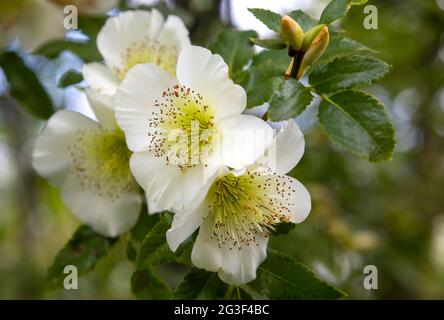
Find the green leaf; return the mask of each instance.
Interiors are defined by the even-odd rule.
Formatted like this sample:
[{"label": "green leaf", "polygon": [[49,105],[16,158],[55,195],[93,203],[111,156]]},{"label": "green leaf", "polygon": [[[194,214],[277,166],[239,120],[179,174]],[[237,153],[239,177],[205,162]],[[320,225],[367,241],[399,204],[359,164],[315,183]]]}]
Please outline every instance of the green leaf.
[{"label": "green leaf", "polygon": [[258,8],[249,8],[248,10],[259,20],[263,23],[270,29],[275,32],[278,33],[280,32],[280,26],[282,17],[280,14],[273,12],[269,10]]},{"label": "green leaf", "polygon": [[249,39],[253,37],[257,37],[257,33],[254,31],[239,31],[232,29],[227,29],[222,32],[214,44],[209,48],[213,53],[217,53],[223,57],[229,68],[229,74],[230,78],[235,79],[236,73],[240,72],[247,63],[254,55],[254,50],[252,44]]},{"label": "green leaf", "polygon": [[63,287],[63,282],[66,275],[64,272],[64,268],[68,265],[73,265],[77,267],[78,277],[92,270],[98,262],[109,250],[117,240],[117,238],[108,238],[95,233],[89,226],[81,226],[75,233],[72,238],[64,248],[59,251],[51,267],[49,268],[47,278],[49,288],[58,288]]},{"label": "green leaf", "polygon": [[329,63],[339,58],[358,55],[361,56],[371,56],[377,53],[373,50],[358,42],[346,37],[336,35],[331,37],[328,47],[321,57],[310,67],[311,72],[312,71],[321,66]]},{"label": "green leaf", "polygon": [[61,52],[66,51],[70,51],[78,56],[86,62],[100,61],[103,60],[102,57],[93,41],[87,43],[83,42],[79,42],[64,40],[54,40],[44,44],[35,50],[34,54],[41,55],[51,59],[58,57]]},{"label": "green leaf", "polygon": [[295,117],[304,111],[311,102],[313,98],[313,96],[308,88],[304,87],[299,81],[290,78],[290,79],[283,81],[275,93],[270,103],[270,106],[268,110],[268,115],[270,120],[277,121],[286,120]]},{"label": "green leaf", "polygon": [[151,270],[147,269],[145,270],[140,270],[136,271],[132,274],[131,281],[131,288],[132,292],[138,299],[157,300],[164,300],[171,299],[171,294],[170,290],[166,284],[162,280],[155,276]]},{"label": "green leaf", "polygon": [[373,97],[363,92],[355,91],[346,91],[334,95],[330,97],[323,96],[323,100],[319,107],[319,120],[321,127],[331,140],[352,152],[371,161],[379,161],[391,159],[395,145],[394,130],[389,117],[385,110],[384,106]]},{"label": "green leaf", "polygon": [[91,16],[93,15],[80,15],[78,19],[78,26],[81,31],[92,39],[95,39],[98,33],[104,25],[108,17],[105,15]]},{"label": "green leaf", "polygon": [[350,5],[354,6],[355,5],[362,5],[368,2],[368,0],[350,0]]},{"label": "green leaf", "polygon": [[25,109],[33,115],[42,119],[48,119],[54,111],[54,106],[50,97],[38,79],[35,73],[31,69],[27,67],[25,63],[20,56],[13,52],[3,52],[0,56],[0,65],[9,83],[11,96]]},{"label": "green leaf", "polygon": [[83,81],[83,77],[82,73],[78,72],[74,70],[70,70],[65,73],[62,76],[59,81],[58,86],[58,87],[63,88],[76,84],[82,81]]},{"label": "green leaf", "polygon": [[187,261],[186,256],[190,253],[190,249],[192,246],[193,241],[192,237],[184,242],[175,252],[172,252],[169,247],[166,240],[166,231],[170,228],[173,217],[171,213],[166,213],[161,215],[161,217],[159,221],[146,236],[140,248],[136,261],[136,265],[138,269],[144,269],[159,264],[178,260],[181,262]]},{"label": "green leaf", "polygon": [[265,50],[260,53],[254,56],[252,62],[252,67],[269,67],[268,71],[269,70],[274,74],[284,77],[287,68],[291,61],[291,59],[286,51],[282,50]]},{"label": "green leaf", "polygon": [[137,222],[135,226],[131,230],[131,237],[134,241],[138,242],[142,242],[155,225],[159,222],[160,214],[148,214],[146,205],[143,205]]},{"label": "green leaf", "polygon": [[296,10],[289,13],[288,12],[288,16],[292,17],[295,21],[297,21],[304,31],[307,31],[317,25],[317,20],[304,12],[301,10]]},{"label": "green leaf", "polygon": [[282,49],[286,48],[286,44],[283,41],[283,40],[277,38],[275,39],[264,39],[254,38],[250,38],[250,41],[254,44],[267,49]]},{"label": "green leaf", "polygon": [[355,56],[353,57],[345,57],[337,59],[328,64],[318,68],[310,74],[309,81],[310,83],[318,93],[331,93],[353,88],[366,86],[371,84],[385,75],[389,70],[389,65],[381,60],[374,58],[362,56]]},{"label": "green leaf", "polygon": [[252,289],[262,296],[271,299],[336,299],[346,296],[342,292],[328,284],[315,275],[309,268],[290,257],[277,252],[273,250],[269,250],[268,257],[258,269],[257,274],[257,278],[253,281],[245,285]]},{"label": "green leaf", "polygon": [[198,300],[205,299],[209,300],[212,299],[222,299],[225,295],[228,289],[228,285],[223,282],[218,278],[217,273],[208,272],[204,270],[196,268],[192,268],[192,270],[186,275],[184,279],[179,285],[177,289],[174,294],[174,299],[194,299]]},{"label": "green leaf", "polygon": [[350,7],[349,0],[332,0],[326,7],[322,13],[321,16],[319,23],[322,24],[329,24],[341,18],[346,15]]},{"label": "green leaf", "polygon": [[284,74],[278,76],[279,72],[275,68],[269,67],[252,67],[248,71],[248,75],[238,83],[243,86],[246,92],[247,96],[247,108],[258,106],[270,101],[278,88],[280,87],[281,83],[285,81]]},{"label": "green leaf", "polygon": [[283,223],[279,223],[276,228],[272,233],[272,235],[276,236],[281,235],[285,235],[295,228],[296,224],[289,222],[281,222]]}]

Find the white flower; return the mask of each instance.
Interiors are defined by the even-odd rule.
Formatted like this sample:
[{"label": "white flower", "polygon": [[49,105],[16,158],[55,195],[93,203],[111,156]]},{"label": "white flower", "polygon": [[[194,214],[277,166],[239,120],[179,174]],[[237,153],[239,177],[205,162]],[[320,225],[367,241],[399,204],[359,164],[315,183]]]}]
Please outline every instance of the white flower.
[{"label": "white flower", "polygon": [[199,227],[199,232],[192,251],[192,263],[198,267],[213,272],[218,272],[220,278],[227,283],[237,285],[251,281],[256,278],[256,270],[265,258],[269,233],[281,222],[300,223],[307,217],[311,209],[311,201],[309,193],[299,181],[286,175],[299,161],[304,151],[304,138],[297,125],[291,119],[281,129],[269,149],[269,153],[276,153],[276,161],[271,157],[262,157],[246,169],[233,171],[223,170],[216,179],[209,183],[208,193],[200,193],[193,202],[193,206],[176,213],[171,227],[167,234],[168,244],[173,251]]},{"label": "white flower", "polygon": [[13,39],[18,38],[22,46],[31,51],[44,42],[57,38],[62,38],[65,31],[63,27],[63,11],[53,3],[46,0],[0,0],[0,47],[4,47]]},{"label": "white flower", "polygon": [[96,232],[113,237],[128,230],[136,223],[141,207],[141,195],[138,187],[131,174],[129,167],[130,152],[127,148],[123,132],[117,127],[114,116],[113,103],[111,98],[107,99],[87,88],[87,94],[99,122],[93,120],[77,112],[62,110],[55,113],[50,119],[36,143],[33,154],[33,166],[42,176],[46,177],[55,185],[61,189],[61,194],[65,203],[80,220],[93,228]]},{"label": "white flower", "polygon": [[[228,78],[228,67],[221,57],[202,47],[191,46],[181,51],[178,59],[176,71],[177,80],[172,75],[156,65],[150,64],[139,65],[130,70],[116,94],[116,118],[119,125],[124,131],[129,149],[135,152],[131,157],[130,165],[133,175],[145,191],[149,200],[155,202],[161,209],[180,209],[193,199],[220,166],[225,165],[235,168],[240,168],[253,162],[256,154],[261,154],[272,139],[273,131],[266,122],[258,118],[240,114],[246,108],[246,94],[242,87],[236,85]],[[185,152],[178,155],[178,150]]]},{"label": "white flower", "polygon": [[145,11],[126,11],[108,19],[97,37],[97,46],[104,59],[105,64],[95,62],[84,65],[83,70],[84,79],[93,89],[102,94],[113,95],[120,83],[125,77],[127,73],[133,66],[143,63],[154,63],[174,75],[175,71],[177,58],[180,50],[190,44],[187,30],[180,18],[170,15],[165,22],[159,11],[153,9],[149,12]]},{"label": "white flower", "polygon": [[63,38],[65,31],[63,23],[65,16],[62,8],[67,5],[75,5],[80,14],[101,14],[105,13],[117,5],[117,0],[14,0],[0,0],[0,47],[4,47],[13,39],[18,38],[21,44],[25,49],[32,50],[45,42],[59,38]]}]

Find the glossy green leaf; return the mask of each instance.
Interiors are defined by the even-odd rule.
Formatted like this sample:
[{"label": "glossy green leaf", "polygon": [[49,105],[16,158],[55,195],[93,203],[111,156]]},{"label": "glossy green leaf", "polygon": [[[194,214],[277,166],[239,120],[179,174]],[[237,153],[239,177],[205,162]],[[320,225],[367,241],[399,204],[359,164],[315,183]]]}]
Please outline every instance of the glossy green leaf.
[{"label": "glossy green leaf", "polygon": [[304,31],[308,31],[318,23],[316,19],[307,14],[301,10],[296,10],[286,14],[291,17],[296,21],[297,21]]},{"label": "glossy green leaf", "polygon": [[166,231],[170,228],[173,217],[171,213],[164,213],[158,222],[147,235],[143,241],[136,259],[136,265],[138,269],[143,269],[166,262],[177,261],[182,262],[190,260],[185,257],[190,254],[193,240],[192,238],[187,240],[174,252],[171,251],[166,240]]},{"label": "glossy green leaf", "polygon": [[64,268],[68,265],[73,265],[77,268],[78,276],[80,276],[94,269],[99,260],[106,255],[106,254],[117,240],[117,238],[108,238],[95,233],[89,226],[81,226],[75,233],[72,238],[64,248],[59,251],[51,267],[49,268],[47,278],[48,286],[52,288],[59,288],[63,287],[63,282],[66,275],[64,272]]},{"label": "glossy green leaf", "polygon": [[254,44],[267,49],[282,49],[286,48],[286,44],[280,39],[264,39],[254,38],[250,38],[250,41]]},{"label": "glossy green leaf", "polygon": [[296,226],[296,224],[289,222],[282,222],[277,225],[275,230],[272,233],[272,235],[276,236],[281,235],[285,235],[292,231]]},{"label": "glossy green leaf", "polygon": [[154,300],[164,300],[171,299],[171,294],[170,290],[166,284],[162,280],[155,276],[151,270],[146,269],[136,271],[132,274],[131,281],[131,290],[134,295],[139,299]]},{"label": "glossy green leaf", "polygon": [[332,62],[317,69],[310,74],[309,81],[318,93],[331,93],[353,88],[366,86],[383,77],[389,70],[389,65],[383,61],[375,58],[360,56],[354,56],[352,57],[345,57],[337,59]]},{"label": "glossy green leaf", "polygon": [[235,78],[236,74],[242,71],[242,69],[254,55],[254,51],[252,43],[250,42],[250,38],[258,37],[256,31],[240,31],[232,29],[227,29],[221,33],[215,43],[209,48],[213,53],[221,55],[223,57],[229,68],[229,74],[231,78]]},{"label": "glossy green leaf", "polygon": [[321,15],[321,17],[319,23],[322,24],[329,24],[345,16],[347,13],[350,7],[349,0],[332,0],[325,8]]},{"label": "glossy green leaf", "polygon": [[278,75],[281,73],[274,68],[270,67],[254,67],[247,70],[248,74],[238,83],[243,86],[247,94],[247,108],[258,106],[270,101],[284,80],[284,74]]},{"label": "glossy green leaf", "polygon": [[131,237],[134,241],[139,242],[143,242],[143,241],[147,235],[152,229],[159,221],[160,215],[158,214],[148,214],[146,205],[143,205],[137,222],[131,230]]},{"label": "glossy green leaf", "polygon": [[70,70],[63,74],[59,81],[58,86],[59,87],[61,88],[65,88],[69,86],[77,84],[82,81],[83,81],[83,77],[82,73],[78,72],[74,70]]},{"label": "glossy green leaf", "polygon": [[94,42],[79,42],[64,40],[55,40],[46,43],[41,46],[35,50],[34,54],[41,55],[51,59],[58,57],[61,52],[66,51],[70,51],[78,56],[86,62],[100,61],[103,60],[101,55],[98,50]]},{"label": "glossy green leaf", "polygon": [[361,56],[371,56],[376,54],[376,52],[362,44],[349,38],[338,35],[335,35],[330,38],[329,44],[326,50],[323,54],[310,68],[311,72],[312,71],[321,66],[329,63],[339,58],[358,55]]},{"label": "glossy green leaf", "polygon": [[269,67],[270,72],[274,74],[280,75],[284,76],[288,66],[291,62],[291,58],[287,55],[289,54],[284,50],[265,50],[260,53],[254,56],[252,62],[252,67]]},{"label": "glossy green leaf", "polygon": [[43,119],[47,119],[51,116],[55,109],[52,100],[40,82],[37,76],[31,69],[27,67],[25,63],[20,56],[13,52],[3,52],[0,56],[0,67],[2,68],[10,87],[10,94],[20,105],[23,108],[35,116]]},{"label": "glossy green leaf", "polygon": [[313,96],[308,88],[304,87],[300,82],[291,78],[282,82],[272,98],[268,112],[269,119],[275,121],[287,120],[295,117],[304,111],[311,102],[313,98]]},{"label": "glossy green leaf", "polygon": [[379,161],[391,159],[395,147],[394,130],[390,119],[383,105],[371,96],[363,92],[355,91],[346,91],[324,98],[319,107],[319,120],[321,127],[331,140],[352,152],[371,161]]},{"label": "glossy green leaf", "polygon": [[217,273],[208,272],[204,270],[196,268],[193,268],[185,277],[183,281],[179,285],[177,289],[174,294],[174,299],[194,299],[198,300],[207,299],[221,299],[227,294],[228,285],[223,282],[218,278]]},{"label": "glossy green leaf", "polygon": [[78,19],[78,26],[81,31],[92,39],[95,39],[97,35],[104,25],[108,17],[106,15],[102,16],[82,15],[80,15]]},{"label": "glossy green leaf", "polygon": [[253,281],[247,284],[247,287],[257,292],[260,296],[272,299],[336,299],[344,297],[344,293],[328,284],[315,275],[309,268],[290,257],[277,252],[273,250],[269,250],[267,258],[258,269],[257,274],[257,278]]},{"label": "glossy green leaf", "polygon": [[278,33],[280,32],[280,27],[282,16],[279,14],[266,9],[256,8],[252,8],[248,9],[256,18],[266,25],[269,29]]}]

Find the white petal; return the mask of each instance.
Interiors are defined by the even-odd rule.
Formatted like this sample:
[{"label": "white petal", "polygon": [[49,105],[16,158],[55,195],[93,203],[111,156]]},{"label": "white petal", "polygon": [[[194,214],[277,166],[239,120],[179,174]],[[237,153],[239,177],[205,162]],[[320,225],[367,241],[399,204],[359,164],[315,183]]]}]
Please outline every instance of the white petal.
[{"label": "white petal", "polygon": [[190,206],[191,201],[198,195],[200,190],[204,187],[211,177],[206,172],[202,166],[198,166],[191,168],[187,168],[182,171],[177,166],[167,165],[165,159],[157,157],[152,152],[137,152],[132,155],[130,162],[131,171],[139,184],[145,191],[149,199],[154,202],[160,207],[168,210],[177,211]]},{"label": "white petal", "polygon": [[162,43],[168,45],[177,46],[180,50],[190,45],[189,32],[183,22],[179,17],[173,15],[169,15],[162,29],[157,37],[157,40]]},{"label": "white petal", "polygon": [[166,209],[159,206],[156,202],[151,200],[148,198],[147,197],[148,214],[150,215],[158,213],[165,211],[166,211]]},{"label": "white petal", "polygon": [[85,81],[91,88],[100,93],[108,95],[113,95],[117,89],[119,83],[116,77],[110,69],[106,66],[100,63],[94,62],[92,63],[84,64],[82,69],[82,73]]},{"label": "white petal", "polygon": [[311,210],[311,198],[309,193],[302,183],[300,183],[297,179],[287,176],[285,176],[287,180],[290,184],[291,189],[295,191],[291,194],[289,210],[291,213],[290,218],[290,222],[295,223],[300,223],[304,221],[308,216]]},{"label": "white petal", "polygon": [[244,89],[238,85],[235,85],[228,75],[228,67],[220,55],[213,55],[209,50],[202,47],[194,46],[189,46],[181,51],[178,59],[176,72],[177,78],[179,83],[188,87],[199,93],[211,107],[215,109],[216,119],[239,114],[246,108],[246,94]]},{"label": "white petal", "polygon": [[90,88],[86,88],[85,92],[91,107],[99,122],[103,126],[109,128],[117,128],[117,124],[115,119],[114,108],[114,101],[112,97],[107,95],[100,94]]},{"label": "white petal", "polygon": [[148,134],[151,130],[148,125],[148,121],[152,114],[154,107],[155,100],[162,96],[163,91],[169,87],[173,86],[175,82],[171,75],[158,66],[151,64],[141,64],[132,68],[119,88],[116,93],[116,115],[117,123],[125,133],[129,149],[133,151],[142,151],[147,150],[150,144]]},{"label": "white petal", "polygon": [[14,19],[13,24],[9,25],[6,29],[3,29],[0,22],[0,44],[6,44],[11,40],[18,38],[22,46],[28,50],[33,50],[45,42],[59,38],[63,38],[65,31],[63,27],[63,20],[64,18],[62,10],[57,6],[49,1],[43,0],[33,0],[25,3],[23,7]]},{"label": "white petal", "polygon": [[88,130],[98,128],[98,123],[77,112],[62,110],[55,113],[48,121],[43,131],[36,142],[33,153],[33,166],[41,175],[51,179],[56,184],[60,183],[64,177],[70,163],[70,158],[67,145],[76,139],[76,134],[77,130]]},{"label": "white petal", "polygon": [[194,232],[200,226],[202,222],[204,217],[208,214],[208,204],[204,201],[196,208],[190,209],[176,212],[174,216],[173,222],[171,228],[167,231],[166,236],[167,242],[170,248],[174,253],[181,243],[191,236]]},{"label": "white petal", "polygon": [[118,16],[110,18],[106,21],[105,25],[99,33],[97,37],[97,45],[100,52],[104,58],[107,65],[114,71],[120,69],[126,65],[125,57],[125,53],[127,49],[147,38],[155,39],[159,33],[163,24],[163,16],[156,10],[154,9],[149,12],[143,10],[129,11],[122,12]]},{"label": "white petal", "polygon": [[231,250],[229,246],[223,245],[220,248],[217,240],[211,237],[213,225],[211,219],[205,219],[201,226],[192,251],[192,261],[195,266],[213,272],[218,272],[220,278],[225,282],[232,285],[240,285],[251,281],[256,278],[256,271],[259,266],[266,258],[266,251],[268,239],[260,235],[256,236],[257,245],[253,244],[247,246],[243,246],[240,250],[236,247]]},{"label": "white petal", "polygon": [[122,194],[115,200],[111,202],[109,198],[100,196],[95,193],[85,190],[80,186],[78,181],[72,176],[68,176],[61,188],[62,197],[64,201],[74,214],[84,223],[90,226],[97,232],[105,236],[114,237],[131,229],[137,221],[141,206],[141,196],[136,192],[131,192]]},{"label": "white petal", "polygon": [[304,137],[298,126],[294,120],[288,120],[282,127],[276,136],[272,144],[268,150],[267,158],[260,161],[260,162],[265,163],[276,172],[280,174],[285,174],[293,169],[300,160],[304,152],[305,144]]},{"label": "white petal", "polygon": [[222,133],[221,145],[217,146],[216,152],[210,160],[214,163],[221,163],[235,169],[240,169],[252,164],[263,154],[272,141],[274,133],[272,129],[266,122],[259,118],[248,115],[239,115],[226,118],[216,124]]}]

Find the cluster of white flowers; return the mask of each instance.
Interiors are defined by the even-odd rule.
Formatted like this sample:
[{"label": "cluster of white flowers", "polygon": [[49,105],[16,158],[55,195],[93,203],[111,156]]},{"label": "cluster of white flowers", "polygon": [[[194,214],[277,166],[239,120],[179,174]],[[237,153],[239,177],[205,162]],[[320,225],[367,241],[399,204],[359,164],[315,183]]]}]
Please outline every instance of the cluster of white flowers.
[{"label": "cluster of white flowers", "polygon": [[169,246],[174,251],[199,228],[198,234],[192,252],[192,263],[200,268],[217,273],[221,279],[230,284],[243,284],[256,278],[256,270],[266,257],[268,235],[282,222],[302,223],[311,209],[310,195],[301,183],[286,174],[298,163],[304,151],[303,135],[293,120],[280,124],[281,129],[276,134],[270,124],[257,117],[243,114],[246,107],[246,92],[229,78],[228,67],[221,57],[204,48],[191,45],[186,27],[178,17],[170,16],[165,20],[157,10],[145,11],[128,11],[108,19],[97,38],[97,45],[105,63],[92,63],[84,65],[83,74],[88,87],[86,93],[97,118],[97,122],[75,112],[60,110],[51,117],[36,144],[33,159],[35,169],[60,188],[65,203],[79,219],[103,235],[116,236],[129,230],[136,223],[143,199],[138,184],[144,191],[150,214],[167,210],[175,213],[172,225],[166,235]]}]

